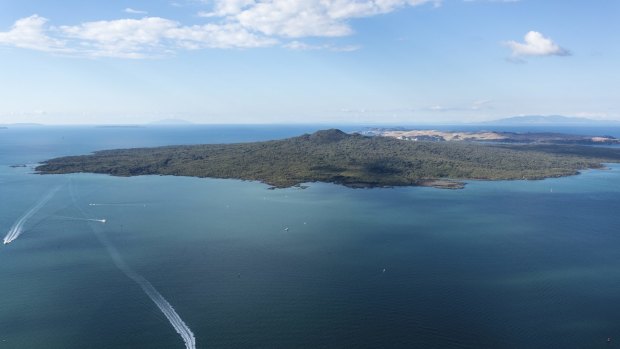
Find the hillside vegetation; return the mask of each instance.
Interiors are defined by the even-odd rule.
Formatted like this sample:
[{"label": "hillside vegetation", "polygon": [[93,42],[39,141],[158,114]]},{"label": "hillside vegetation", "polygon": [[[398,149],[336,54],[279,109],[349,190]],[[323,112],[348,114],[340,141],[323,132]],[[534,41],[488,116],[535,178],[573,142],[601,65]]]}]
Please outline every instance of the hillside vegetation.
[{"label": "hillside vegetation", "polygon": [[288,139],[250,143],[191,145],[97,151],[90,155],[63,157],[49,160],[35,169],[41,173],[51,174],[84,172],[108,174],[118,176],[155,175],[166,175],[239,179],[260,181],[276,187],[287,187],[306,182],[329,182],[355,187],[426,185],[455,187],[454,183],[440,180],[479,179],[535,179],[576,174],[581,169],[602,167],[601,162],[620,162],[620,149],[577,146],[547,145],[543,146],[487,145],[473,143],[433,142],[412,142],[383,137],[368,137],[356,134],[347,134],[339,130],[331,129]]}]

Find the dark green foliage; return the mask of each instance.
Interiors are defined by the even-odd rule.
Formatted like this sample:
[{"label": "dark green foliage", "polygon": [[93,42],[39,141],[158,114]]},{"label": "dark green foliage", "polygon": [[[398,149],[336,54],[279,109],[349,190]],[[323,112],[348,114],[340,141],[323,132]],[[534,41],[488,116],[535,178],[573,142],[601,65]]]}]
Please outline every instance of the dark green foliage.
[{"label": "dark green foliage", "polygon": [[42,173],[74,173],[78,172],[101,173],[119,176],[150,175],[169,175],[257,180],[278,187],[286,187],[305,182],[321,181],[359,187],[411,185],[427,185],[436,179],[533,179],[571,175],[584,168],[600,168],[602,162],[620,162],[620,150],[616,149],[580,146],[548,145],[527,146],[521,145],[489,145],[459,142],[412,142],[383,137],[367,137],[355,134],[350,135],[338,130],[325,130],[309,135],[274,141],[232,144],[216,144],[109,150],[96,152],[91,155],[63,157],[50,160],[36,168]]}]

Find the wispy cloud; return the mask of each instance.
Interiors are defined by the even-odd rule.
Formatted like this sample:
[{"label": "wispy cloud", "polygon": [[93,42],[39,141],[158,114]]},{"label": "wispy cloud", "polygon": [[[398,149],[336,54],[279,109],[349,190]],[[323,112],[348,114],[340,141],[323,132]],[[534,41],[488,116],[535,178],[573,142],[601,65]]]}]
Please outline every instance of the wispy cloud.
[{"label": "wispy cloud", "polygon": [[192,50],[210,48],[228,49],[233,48],[251,48],[277,45],[277,40],[258,34],[253,33],[235,23],[184,26],[175,21],[157,17],[147,17],[140,19],[128,19],[88,22],[73,26],[47,27],[48,19],[35,15],[17,21],[8,32],[0,32],[0,44],[43,51],[93,57],[139,58],[156,57],[173,54],[178,49]]},{"label": "wispy cloud", "polygon": [[492,104],[493,100],[484,99],[479,100],[475,100],[469,104],[448,106],[442,105],[434,105],[424,108],[419,110],[425,111],[442,112],[465,111],[477,111],[484,110],[493,109]]},{"label": "wispy cloud", "polygon": [[570,51],[560,46],[539,32],[535,31],[529,31],[524,37],[524,42],[508,41],[503,44],[511,49],[513,61],[522,61],[520,57],[529,56],[567,56],[571,55]]},{"label": "wispy cloud", "polygon": [[[283,47],[295,50],[325,50],[346,52],[358,50],[358,45],[336,45],[331,43],[311,45],[299,40],[305,38],[328,38],[348,36],[355,33],[349,20],[385,14],[407,7],[428,4],[439,6],[442,0],[282,0],[200,0],[205,4],[211,4],[207,10],[198,12],[197,16],[210,19],[206,24],[189,26],[169,19],[157,17],[132,18],[86,22],[74,25],[49,26],[46,18],[35,15],[17,20],[8,31],[0,32],[0,45],[93,57],[141,58],[174,54],[178,50],[245,48],[275,46],[284,41]],[[125,13],[145,15],[147,11],[125,8]]]},{"label": "wispy cloud", "polygon": [[426,4],[433,4],[438,7],[442,0],[339,0],[333,1],[311,0],[271,0],[267,1],[247,0],[213,0],[214,5],[211,11],[198,13],[200,16],[224,18],[229,21],[238,23],[244,27],[267,35],[294,38],[313,36],[318,37],[337,37],[351,35],[354,31],[347,21],[354,18],[362,18],[389,13],[407,6],[416,6]]},{"label": "wispy cloud", "polygon": [[436,104],[432,105],[400,108],[384,109],[362,108],[343,108],[338,111],[342,113],[356,113],[360,114],[364,113],[387,114],[417,113],[422,112],[424,113],[433,112],[441,113],[446,112],[464,112],[471,111],[490,110],[494,109],[492,100],[488,99],[482,99],[469,102],[465,102],[461,104],[449,105]]},{"label": "wispy cloud", "polygon": [[312,44],[308,44],[300,41],[294,40],[283,45],[283,47],[291,50],[302,51],[322,50],[326,50],[336,52],[350,52],[359,50],[362,47],[358,45],[348,45],[340,46],[332,44],[322,44],[318,45]]},{"label": "wispy cloud", "polygon": [[483,109],[490,108],[490,103],[492,103],[492,100],[477,100],[473,102],[470,108],[472,110],[479,110]]},{"label": "wispy cloud", "polygon": [[131,14],[147,14],[148,12],[146,11],[133,9],[131,8],[125,8],[123,11],[123,12]]}]

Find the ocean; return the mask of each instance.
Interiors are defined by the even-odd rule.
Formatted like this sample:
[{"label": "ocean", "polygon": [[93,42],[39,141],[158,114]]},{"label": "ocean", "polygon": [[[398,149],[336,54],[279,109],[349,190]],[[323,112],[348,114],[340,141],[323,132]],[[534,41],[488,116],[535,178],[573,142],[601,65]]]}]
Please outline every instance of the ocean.
[{"label": "ocean", "polygon": [[[183,144],[240,142],[283,138],[326,128],[318,125],[272,126],[271,125],[110,128],[52,126],[0,129],[0,235],[12,238],[9,244],[0,246],[0,348],[376,348],[620,348],[620,164],[610,164],[608,170],[588,170],[577,176],[533,181],[470,181],[462,191],[417,187],[352,189],[332,184],[309,183],[307,189],[296,188],[269,190],[267,185],[248,181],[157,176],[123,178],[92,174],[42,175],[32,174],[33,164],[55,156],[83,154],[102,149]],[[620,136],[620,127],[562,128],[544,127],[535,130]],[[344,131],[354,131],[360,127],[346,126]]]}]

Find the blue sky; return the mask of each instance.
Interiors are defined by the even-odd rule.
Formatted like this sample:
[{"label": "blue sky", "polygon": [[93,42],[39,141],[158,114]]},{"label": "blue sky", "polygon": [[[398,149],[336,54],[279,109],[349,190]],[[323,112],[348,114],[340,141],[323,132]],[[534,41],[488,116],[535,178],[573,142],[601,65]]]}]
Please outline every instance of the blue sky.
[{"label": "blue sky", "polygon": [[620,0],[545,0],[209,0],[89,1],[65,0],[61,3],[41,0],[3,0],[0,9],[0,123],[35,122],[54,124],[79,123],[139,123],[171,118],[203,123],[426,123],[476,122],[517,115],[552,114],[620,120],[620,20]]}]

